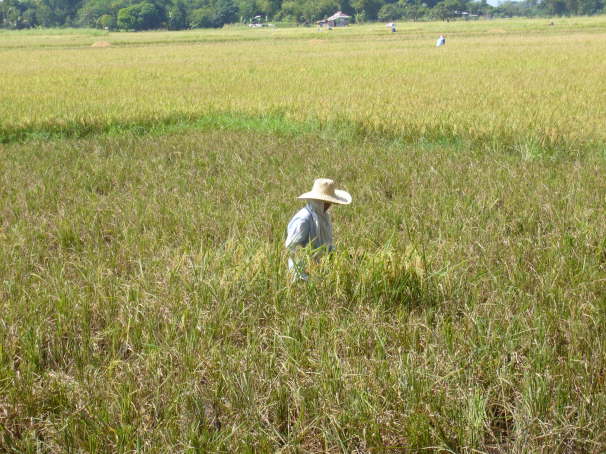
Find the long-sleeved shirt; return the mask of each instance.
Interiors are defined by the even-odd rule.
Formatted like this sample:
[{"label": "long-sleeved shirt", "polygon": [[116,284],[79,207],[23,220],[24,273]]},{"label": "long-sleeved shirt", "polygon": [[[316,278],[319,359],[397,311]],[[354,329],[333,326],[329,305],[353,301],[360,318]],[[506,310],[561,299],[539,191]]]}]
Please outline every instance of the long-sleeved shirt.
[{"label": "long-sleeved shirt", "polygon": [[313,258],[318,259],[322,251],[329,251],[334,250],[332,232],[332,225],[329,214],[324,209],[324,202],[312,200],[310,200],[305,207],[295,214],[289,223],[287,229],[287,238],[285,244],[286,248],[290,250],[290,256],[288,262],[289,268],[294,274],[294,278],[306,280],[308,277],[304,269],[303,260],[298,260],[295,256],[295,252],[298,247],[305,247],[309,245],[316,251]]}]

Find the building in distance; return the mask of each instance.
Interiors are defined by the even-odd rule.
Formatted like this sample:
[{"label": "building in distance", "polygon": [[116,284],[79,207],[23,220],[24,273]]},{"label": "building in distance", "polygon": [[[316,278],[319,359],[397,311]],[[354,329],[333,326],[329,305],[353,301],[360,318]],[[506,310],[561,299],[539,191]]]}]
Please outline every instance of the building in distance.
[{"label": "building in distance", "polygon": [[330,17],[321,20],[316,23],[321,27],[326,26],[330,28],[334,27],[345,26],[349,25],[352,17],[340,11],[338,11]]}]

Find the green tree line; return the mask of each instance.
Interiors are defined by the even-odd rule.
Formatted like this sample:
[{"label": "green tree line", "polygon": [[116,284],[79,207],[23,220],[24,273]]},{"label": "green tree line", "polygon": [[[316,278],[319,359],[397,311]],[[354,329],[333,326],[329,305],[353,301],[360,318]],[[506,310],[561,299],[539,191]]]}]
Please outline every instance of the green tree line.
[{"label": "green tree line", "polygon": [[249,23],[255,19],[265,21],[281,21],[308,24],[328,16],[339,10],[351,15],[355,22],[434,19],[447,20],[485,16],[499,17],[569,15],[591,15],[605,12],[605,0],[541,0],[505,1],[495,8],[483,0],[0,0],[0,28],[17,29],[36,27],[92,27],[125,30],[144,30],[165,28],[173,30],[218,27],[232,23]]}]

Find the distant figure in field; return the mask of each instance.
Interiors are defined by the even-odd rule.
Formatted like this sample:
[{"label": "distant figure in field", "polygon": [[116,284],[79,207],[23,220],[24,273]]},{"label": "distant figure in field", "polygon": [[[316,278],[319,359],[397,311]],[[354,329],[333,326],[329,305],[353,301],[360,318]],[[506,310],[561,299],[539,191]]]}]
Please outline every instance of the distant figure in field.
[{"label": "distant figure in field", "polygon": [[308,201],[306,206],[295,214],[287,226],[287,237],[285,245],[289,252],[288,266],[294,280],[307,280],[308,276],[305,269],[304,256],[298,259],[296,255],[297,249],[311,246],[313,257],[316,261],[324,254],[334,250],[331,219],[328,211],[332,204],[347,205],[353,200],[348,192],[335,188],[334,180],[323,178],[315,180],[311,191],[303,194],[297,198]]},{"label": "distant figure in field", "polygon": [[446,37],[444,35],[440,35],[440,36],[436,42],[436,47],[440,47],[445,45],[446,41]]}]

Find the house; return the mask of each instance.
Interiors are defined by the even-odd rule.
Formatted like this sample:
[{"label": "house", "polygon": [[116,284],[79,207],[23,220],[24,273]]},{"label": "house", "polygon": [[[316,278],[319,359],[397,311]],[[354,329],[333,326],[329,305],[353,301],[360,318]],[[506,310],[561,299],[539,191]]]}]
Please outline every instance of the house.
[{"label": "house", "polygon": [[346,26],[350,24],[351,16],[345,14],[339,11],[327,18],[317,22],[321,27],[326,25],[330,28],[331,27]]}]

